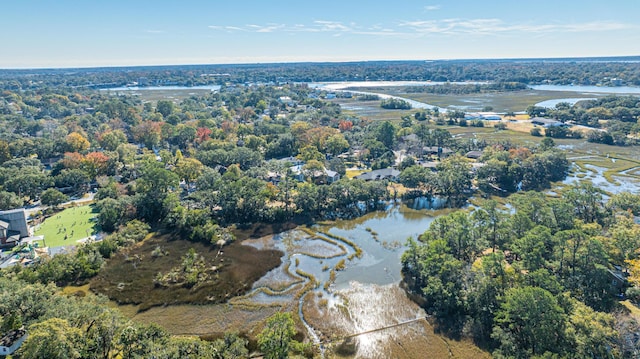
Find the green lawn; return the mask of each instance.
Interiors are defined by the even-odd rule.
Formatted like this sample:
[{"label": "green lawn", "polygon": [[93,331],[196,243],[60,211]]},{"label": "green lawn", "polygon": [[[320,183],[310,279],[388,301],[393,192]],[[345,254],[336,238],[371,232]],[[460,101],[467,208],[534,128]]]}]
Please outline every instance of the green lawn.
[{"label": "green lawn", "polygon": [[78,240],[89,236],[97,232],[96,227],[96,220],[97,212],[92,204],[83,206],[68,208],[48,218],[36,228],[35,236],[44,235],[45,244],[49,247],[55,247],[71,245],[76,245]]}]

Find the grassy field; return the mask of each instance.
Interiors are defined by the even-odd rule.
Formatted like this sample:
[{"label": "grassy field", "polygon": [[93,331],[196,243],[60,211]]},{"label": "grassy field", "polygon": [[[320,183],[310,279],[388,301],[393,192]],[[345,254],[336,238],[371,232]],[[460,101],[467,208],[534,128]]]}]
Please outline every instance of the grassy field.
[{"label": "grassy field", "polygon": [[350,179],[354,178],[354,177],[359,175],[365,172],[367,172],[367,170],[353,169],[347,169],[346,172],[346,177]]},{"label": "grassy field", "polygon": [[35,236],[44,235],[45,243],[47,247],[56,247],[73,245],[77,244],[78,240],[85,238],[97,232],[96,220],[97,212],[92,204],[83,206],[68,208],[48,218],[41,224],[36,227]]}]

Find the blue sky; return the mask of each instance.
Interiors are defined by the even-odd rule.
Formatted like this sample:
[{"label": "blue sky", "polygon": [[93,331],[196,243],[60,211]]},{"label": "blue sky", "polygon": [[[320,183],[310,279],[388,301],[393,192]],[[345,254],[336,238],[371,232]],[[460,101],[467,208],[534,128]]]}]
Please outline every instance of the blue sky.
[{"label": "blue sky", "polygon": [[269,62],[497,58],[610,56],[640,55],[640,0],[557,0],[499,1],[461,0],[433,1],[325,0],[321,1],[289,0],[211,0],[207,1],[131,0],[21,0],[3,2],[0,12],[0,68],[120,66],[131,65],[245,63]]}]

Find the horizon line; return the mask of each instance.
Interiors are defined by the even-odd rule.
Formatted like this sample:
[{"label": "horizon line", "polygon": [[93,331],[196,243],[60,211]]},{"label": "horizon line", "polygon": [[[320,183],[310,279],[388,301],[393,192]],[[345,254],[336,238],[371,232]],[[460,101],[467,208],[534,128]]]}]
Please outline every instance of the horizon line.
[{"label": "horizon line", "polygon": [[178,64],[174,63],[162,64],[122,65],[111,65],[97,66],[93,65],[81,66],[39,67],[0,67],[0,71],[18,71],[41,70],[79,70],[102,69],[135,68],[168,67],[191,66],[217,66],[268,65],[307,64],[344,64],[355,63],[378,62],[436,62],[459,61],[531,61],[554,60],[585,60],[608,59],[621,59],[620,62],[624,62],[624,58],[640,58],[640,55],[611,55],[606,56],[548,57],[519,57],[487,58],[452,58],[430,59],[372,59],[366,60],[332,61],[328,60],[320,61],[295,61],[251,62],[239,62],[235,63],[231,62],[219,63],[186,63]]}]

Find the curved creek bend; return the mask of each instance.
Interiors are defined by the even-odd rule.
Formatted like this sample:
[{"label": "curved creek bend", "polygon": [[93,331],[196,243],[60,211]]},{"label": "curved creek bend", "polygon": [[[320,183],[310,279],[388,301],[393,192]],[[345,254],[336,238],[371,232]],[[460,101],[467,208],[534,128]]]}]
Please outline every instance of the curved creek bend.
[{"label": "curved creek bend", "polygon": [[[282,265],[270,272],[254,284],[253,290],[243,297],[235,298],[230,303],[237,305],[258,306],[286,305],[298,301],[297,311],[310,339],[321,348],[340,337],[376,329],[390,323],[378,311],[388,312],[391,308],[399,306],[391,295],[380,296],[381,292],[400,290],[397,285],[400,279],[400,261],[407,237],[415,237],[426,230],[434,217],[427,211],[413,210],[401,205],[392,205],[385,211],[377,211],[354,220],[341,220],[325,224],[317,224],[309,228],[304,227],[256,239],[245,240],[243,244],[253,246],[259,249],[279,249],[285,253]],[[398,322],[425,316],[418,308],[412,306],[412,311],[393,319]],[[376,353],[360,342],[358,352],[368,357]],[[367,308],[353,299],[363,295],[369,298]]]},{"label": "curved creek bend", "polygon": [[[326,358],[337,357],[363,358],[416,357],[428,349],[447,357],[452,350],[447,339],[434,334],[432,326],[425,320],[426,313],[406,296],[405,292],[399,287],[401,266],[400,260],[407,240],[424,232],[441,211],[411,209],[405,205],[393,204],[383,211],[377,211],[353,220],[341,220],[302,227],[263,237],[244,240],[242,244],[260,249],[277,249],[283,251],[282,264],[259,279],[246,295],[230,299],[227,303],[208,305],[180,305],[154,308],[136,313],[124,306],[123,311],[138,321],[160,323],[173,334],[188,335],[209,335],[231,330],[253,334],[256,324],[281,309],[298,314],[309,339],[319,348],[321,356]],[[482,357],[487,356],[469,343],[456,343],[453,350]]]}]

